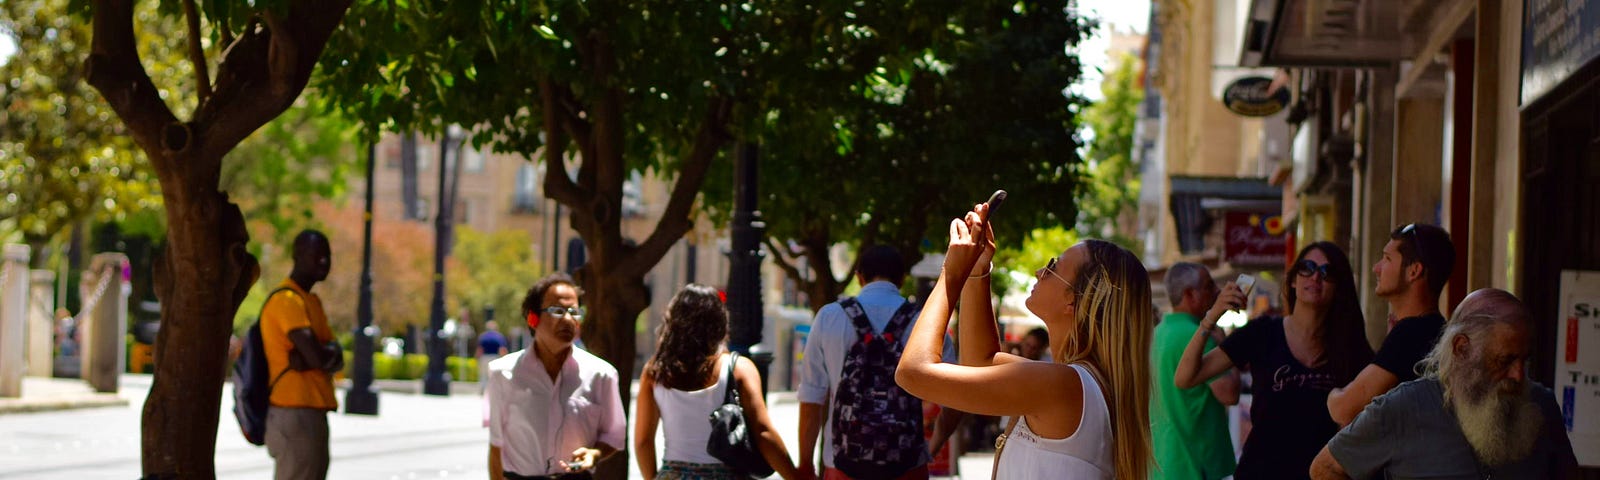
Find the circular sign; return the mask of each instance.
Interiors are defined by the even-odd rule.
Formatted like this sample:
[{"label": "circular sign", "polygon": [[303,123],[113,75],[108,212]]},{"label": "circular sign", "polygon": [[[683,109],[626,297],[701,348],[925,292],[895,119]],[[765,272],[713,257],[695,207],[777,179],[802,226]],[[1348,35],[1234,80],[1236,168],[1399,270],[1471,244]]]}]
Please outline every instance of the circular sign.
[{"label": "circular sign", "polygon": [[1291,97],[1289,90],[1282,85],[1274,86],[1271,78],[1259,76],[1245,76],[1237,79],[1228,85],[1223,94],[1223,99],[1226,109],[1240,115],[1254,117],[1263,117],[1272,115],[1281,111],[1290,103]]}]

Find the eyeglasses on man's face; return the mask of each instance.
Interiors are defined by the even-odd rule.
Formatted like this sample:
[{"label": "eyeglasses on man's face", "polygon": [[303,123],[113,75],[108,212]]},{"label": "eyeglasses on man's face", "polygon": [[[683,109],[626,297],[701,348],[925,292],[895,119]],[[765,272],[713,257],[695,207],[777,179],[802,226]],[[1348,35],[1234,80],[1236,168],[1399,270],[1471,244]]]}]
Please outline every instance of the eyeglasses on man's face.
[{"label": "eyeglasses on man's face", "polygon": [[555,317],[567,316],[577,320],[582,320],[586,314],[586,310],[581,307],[570,307],[552,306],[544,309],[544,312]]}]

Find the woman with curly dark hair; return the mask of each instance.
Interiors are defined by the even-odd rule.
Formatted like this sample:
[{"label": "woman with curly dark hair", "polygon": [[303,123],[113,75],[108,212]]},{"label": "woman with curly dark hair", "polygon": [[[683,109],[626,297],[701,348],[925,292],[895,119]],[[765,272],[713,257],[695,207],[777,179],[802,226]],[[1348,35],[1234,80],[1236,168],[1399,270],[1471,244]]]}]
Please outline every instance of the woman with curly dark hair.
[{"label": "woman with curly dark hair", "polygon": [[1364,322],[1350,262],[1344,252],[1332,242],[1317,242],[1303,248],[1286,274],[1285,302],[1288,316],[1256,318],[1227,337],[1218,348],[1202,353],[1206,339],[1223,313],[1243,307],[1247,300],[1238,285],[1227,283],[1187,346],[1173,379],[1178,388],[1192,388],[1236,366],[1251,371],[1253,379],[1251,417],[1254,426],[1246,442],[1234,476],[1240,480],[1309,478],[1309,468],[1315,456],[1339,429],[1325,405],[1332,389],[1348,384],[1374,356],[1364,334]]},{"label": "woman with curly dark hair", "polygon": [[[796,478],[797,471],[781,439],[771,423],[761,391],[759,374],[753,362],[740,356],[733,369],[734,385],[729,385],[724,374],[730,356],[725,345],[728,334],[728,313],[715,288],[689,283],[672,298],[660,329],[656,353],[644,367],[635,408],[636,415],[634,443],[639,468],[645,479],[704,480],[734,480],[738,474],[705,451],[712,431],[708,415],[722,404],[727,388],[737,388],[750,432],[767,462],[785,479]],[[659,471],[657,467],[656,432],[658,422],[664,427],[665,449]]]}]

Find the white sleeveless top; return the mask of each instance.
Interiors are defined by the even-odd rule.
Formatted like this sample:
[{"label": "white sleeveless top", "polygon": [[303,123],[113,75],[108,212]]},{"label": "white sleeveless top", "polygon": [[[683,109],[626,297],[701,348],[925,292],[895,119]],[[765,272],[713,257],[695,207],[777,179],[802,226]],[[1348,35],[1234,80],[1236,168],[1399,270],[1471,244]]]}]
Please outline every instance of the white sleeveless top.
[{"label": "white sleeveless top", "polygon": [[1064,439],[1051,439],[1040,437],[1029,428],[1025,418],[1019,418],[1013,431],[1007,438],[999,462],[996,479],[1030,479],[1047,478],[1112,480],[1115,476],[1113,458],[1113,438],[1108,407],[1101,389],[1094,377],[1083,367],[1073,364],[1073,368],[1077,370],[1083,386],[1083,410],[1078,427],[1074,434]]},{"label": "white sleeveless top", "polygon": [[668,388],[659,383],[654,384],[653,391],[660,412],[665,447],[662,460],[702,464],[719,464],[723,463],[705,451],[712,430],[709,415],[724,402],[727,387],[726,366],[729,356],[725,353],[718,361],[713,371],[717,373],[717,383],[707,388],[693,391],[685,391]]}]

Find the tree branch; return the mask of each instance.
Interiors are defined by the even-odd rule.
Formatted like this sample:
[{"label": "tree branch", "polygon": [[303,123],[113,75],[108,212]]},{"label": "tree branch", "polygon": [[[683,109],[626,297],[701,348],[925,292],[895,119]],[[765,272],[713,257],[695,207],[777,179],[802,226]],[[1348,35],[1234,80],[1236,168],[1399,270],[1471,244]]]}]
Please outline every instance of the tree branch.
[{"label": "tree branch", "polygon": [[786,247],[777,243],[773,237],[768,236],[764,239],[769,251],[773,252],[774,263],[798,284],[804,284],[804,279],[798,267],[793,264],[797,257]]},{"label": "tree branch", "polygon": [[183,6],[188,33],[187,43],[189,56],[194,68],[194,72],[197,83],[198,101],[202,106],[211,95],[212,91],[206,58],[201,43],[201,36],[199,12],[194,0],[184,0]]},{"label": "tree branch", "polygon": [[570,139],[564,129],[557,103],[555,87],[547,76],[539,80],[544,119],[544,127],[547,137],[544,148],[544,155],[546,166],[544,183],[545,196],[574,209],[586,209],[590,194],[579,189],[566,174],[565,163],[565,154]]},{"label": "tree branch", "polygon": [[134,140],[146,153],[164,184],[172,180],[167,176],[172,166],[163,153],[161,138],[163,130],[178,121],[161,98],[139,59],[133,29],[133,0],[96,0],[93,9],[93,35],[90,55],[85,64],[87,82],[99,92],[130,131]]},{"label": "tree branch", "polygon": [[329,39],[344,17],[351,0],[292,0],[285,15],[270,10],[260,13],[222,55],[212,97],[195,114],[194,123],[200,131],[196,135],[204,152],[200,158],[220,158],[250,134],[288,109],[305,87]]},{"label": "tree branch", "polygon": [[649,238],[634,253],[634,257],[622,264],[628,269],[625,274],[642,275],[662,257],[693,225],[690,212],[703,184],[712,160],[729,139],[725,129],[732,107],[732,100],[720,97],[712,100],[697,136],[692,150],[681,166],[668,203]]}]

